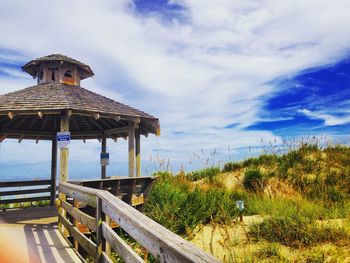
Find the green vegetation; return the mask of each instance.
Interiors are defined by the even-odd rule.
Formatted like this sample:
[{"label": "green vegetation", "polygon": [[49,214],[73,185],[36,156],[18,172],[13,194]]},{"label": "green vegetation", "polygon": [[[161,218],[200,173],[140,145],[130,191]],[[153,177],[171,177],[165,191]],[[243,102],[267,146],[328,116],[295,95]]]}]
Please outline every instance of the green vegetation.
[{"label": "green vegetation", "polygon": [[237,193],[233,194],[216,187],[213,187],[206,191],[202,191],[199,187],[192,188],[189,179],[183,175],[175,176],[169,173],[164,172],[158,174],[157,182],[153,189],[147,205],[145,213],[150,217],[169,229],[181,235],[186,235],[189,231],[194,229],[199,224],[206,224],[212,221],[221,222],[228,218],[233,218],[238,215],[238,211],[234,202],[235,198],[240,197]]},{"label": "green vegetation", "polygon": [[36,207],[48,206],[50,203],[50,201],[48,200],[43,200],[45,201],[41,201],[25,202],[20,203],[6,204],[0,204],[0,210],[14,209],[17,208]]},{"label": "green vegetation", "polygon": [[221,172],[221,169],[218,167],[212,167],[210,168],[203,169],[196,171],[194,171],[186,175],[191,181],[195,181],[199,180],[203,178],[206,178],[210,180],[215,176]]},{"label": "green vegetation", "polygon": [[[266,154],[239,162],[229,162],[225,164],[222,171],[217,167],[212,167],[192,172],[187,174],[183,171],[176,175],[169,172],[157,173],[158,179],[154,187],[145,210],[147,215],[178,234],[190,239],[198,232],[198,227],[204,225],[217,227],[237,225],[238,210],[235,203],[236,200],[244,200],[246,208],[244,212],[245,216],[259,215],[261,219],[253,222],[244,231],[246,238],[244,243],[257,246],[251,251],[244,252],[241,256],[235,252],[240,243],[229,233],[223,242],[228,245],[229,256],[225,257],[223,261],[254,262],[265,259],[269,262],[322,262],[329,256],[339,255],[350,253],[350,179],[350,148],[345,146],[330,146],[323,148],[313,145],[303,144],[297,149],[293,149],[284,154]],[[330,243],[337,248],[322,247]],[[291,252],[293,256],[293,260],[288,259]]]}]

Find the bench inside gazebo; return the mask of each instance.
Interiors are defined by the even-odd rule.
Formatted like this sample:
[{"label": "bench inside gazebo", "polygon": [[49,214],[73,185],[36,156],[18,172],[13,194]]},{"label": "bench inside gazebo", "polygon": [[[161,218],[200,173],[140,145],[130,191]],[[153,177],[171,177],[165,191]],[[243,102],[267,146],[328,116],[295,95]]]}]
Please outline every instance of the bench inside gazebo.
[{"label": "bench inside gazebo", "polygon": [[[21,68],[37,80],[37,85],[0,96],[0,142],[6,139],[29,140],[50,140],[52,145],[51,156],[51,178],[43,180],[0,182],[0,205],[16,203],[50,200],[51,207],[55,205],[59,209],[55,216],[58,221],[58,229],[80,258],[92,258],[97,262],[111,262],[111,251],[115,251],[126,262],[144,262],[142,258],[132,250],[129,244],[116,233],[115,228],[120,229],[135,240],[161,262],[217,262],[214,258],[142,214],[143,209],[156,178],[149,176],[141,176],[140,138],[152,134],[159,135],[160,131],[159,120],[153,116],[80,87],[80,81],[94,75],[88,65],[66,56],[56,54],[32,60]],[[74,140],[85,140],[96,139],[101,142],[101,179],[73,181],[69,181],[69,141]],[[108,138],[117,141],[120,137],[128,140],[128,176],[121,177],[107,176],[106,172],[109,156],[106,150]],[[6,222],[6,218],[15,218],[15,222],[20,222],[22,218],[16,218],[16,213],[23,216],[23,212],[5,211],[2,217]],[[59,149],[59,180],[57,178],[57,153]],[[59,181],[59,195],[57,199],[56,181]],[[27,209],[28,213],[37,213]],[[11,212],[11,216],[5,214]]]}]

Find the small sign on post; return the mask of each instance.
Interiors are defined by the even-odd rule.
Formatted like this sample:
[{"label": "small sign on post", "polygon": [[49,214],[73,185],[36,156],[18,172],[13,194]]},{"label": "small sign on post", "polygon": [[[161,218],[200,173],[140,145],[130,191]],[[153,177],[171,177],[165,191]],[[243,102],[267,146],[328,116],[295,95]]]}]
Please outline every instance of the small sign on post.
[{"label": "small sign on post", "polygon": [[109,153],[101,153],[100,156],[100,160],[101,166],[108,166],[109,164]]},{"label": "small sign on post", "polygon": [[57,135],[57,145],[58,149],[65,149],[69,148],[70,140],[71,139],[70,132],[58,132]]},{"label": "small sign on post", "polygon": [[242,224],[243,220],[243,212],[245,208],[244,205],[244,201],[240,200],[239,200],[237,201],[236,202],[237,208],[239,209],[240,213],[240,221]]}]

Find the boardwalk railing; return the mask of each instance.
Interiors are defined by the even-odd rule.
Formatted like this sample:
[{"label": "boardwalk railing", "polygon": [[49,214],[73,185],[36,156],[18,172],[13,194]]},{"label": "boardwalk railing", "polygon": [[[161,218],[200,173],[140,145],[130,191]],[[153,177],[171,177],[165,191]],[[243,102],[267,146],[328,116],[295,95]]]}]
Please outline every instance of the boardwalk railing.
[{"label": "boardwalk railing", "polygon": [[[51,184],[51,180],[33,180],[29,181],[16,181],[0,182],[0,205],[4,205],[11,204],[28,202],[50,200]],[[50,193],[47,195],[42,195],[46,193]]]},{"label": "boardwalk railing", "polygon": [[[106,217],[112,219],[123,230],[156,258],[160,262],[218,262],[217,259],[201,250],[194,245],[175,234],[146,216],[111,193],[105,190],[100,190],[70,183],[60,183],[59,187],[61,194],[60,198],[57,203],[59,210],[59,223],[65,227],[60,230],[65,237],[70,236],[74,238],[74,246],[77,251],[83,250],[89,255],[95,259],[95,262],[112,262],[110,255],[110,247],[126,262],[144,262],[142,258],[111,228],[109,220],[105,221]],[[92,216],[82,211],[81,207],[86,206],[91,207],[95,209],[95,216]],[[91,232],[90,236],[79,231],[79,224],[84,224]],[[67,197],[73,198],[73,205],[69,204],[65,199]]]}]

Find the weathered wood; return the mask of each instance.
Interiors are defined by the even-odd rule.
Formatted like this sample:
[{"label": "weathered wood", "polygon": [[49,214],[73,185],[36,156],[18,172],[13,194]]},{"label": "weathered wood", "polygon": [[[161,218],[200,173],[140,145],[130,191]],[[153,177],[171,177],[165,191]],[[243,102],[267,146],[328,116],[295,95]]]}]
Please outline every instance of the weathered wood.
[{"label": "weathered wood", "polygon": [[38,193],[43,193],[50,192],[50,187],[45,187],[47,188],[31,189],[16,190],[8,191],[4,191],[0,192],[0,196],[7,196],[18,195],[22,195]]},{"label": "weathered wood", "polygon": [[128,133],[128,148],[129,152],[128,161],[128,171],[129,177],[134,177],[135,175],[135,126],[134,122],[130,121],[129,120]]},{"label": "weathered wood", "polygon": [[54,206],[56,195],[56,186],[57,168],[57,140],[55,134],[52,139],[52,143],[51,160],[51,194],[50,205],[53,206]]},{"label": "weathered wood", "polygon": [[[105,241],[105,250],[107,255],[110,256],[111,254],[111,248],[110,244],[106,239]],[[109,216],[107,215],[105,215],[105,220],[107,225],[109,226],[111,225],[111,221]]]},{"label": "weathered wood", "polygon": [[105,129],[104,134],[111,136],[109,135],[114,135],[116,134],[128,132],[128,127],[118,127],[120,128],[115,128],[106,130]]},{"label": "weathered wood", "polygon": [[78,199],[81,202],[85,203],[90,206],[95,207],[96,207],[96,199],[95,197],[98,192],[98,190],[68,183],[62,182],[60,182],[59,188],[61,192],[66,194],[74,199]]},{"label": "weathered wood", "polygon": [[[101,199],[102,205],[102,211],[99,208],[101,204],[97,205],[97,211],[104,212],[106,216],[108,216],[122,228],[132,237],[151,253],[155,256],[158,261],[163,262],[219,262],[215,258],[201,250],[189,242],[183,239],[162,226],[119,199],[112,194],[104,190],[99,190],[69,183],[60,183],[60,187],[70,193],[79,193],[79,195],[94,195]],[[107,233],[114,234],[110,231],[104,232],[103,228],[110,230],[111,227],[105,222],[102,225],[102,235],[111,245],[114,249],[115,243],[112,244],[112,238],[107,239]],[[81,234],[70,222],[69,230],[73,227]],[[104,255],[102,252],[102,257],[98,257],[104,261]],[[94,252],[96,253],[97,246],[94,244],[95,248]],[[113,237],[114,242],[117,240]],[[76,238],[73,233],[73,238]],[[96,257],[96,254],[91,255]],[[130,251],[127,253],[130,255]],[[79,239],[79,244],[81,244]]]},{"label": "weathered wood", "polygon": [[139,211],[142,212],[143,212],[143,210],[148,199],[150,193],[152,189],[155,182],[155,180],[152,180],[145,188],[143,191],[143,196],[144,200],[143,201],[143,205],[138,208]]},{"label": "weathered wood", "polygon": [[91,256],[94,257],[95,255],[96,249],[96,245],[89,239],[83,234],[75,227],[74,227],[72,223],[71,223],[63,216],[60,213],[58,214],[59,222],[64,225],[64,227],[68,230],[70,234],[74,239],[78,240],[79,245]]},{"label": "weathered wood", "polygon": [[[69,168],[68,166],[69,150],[68,148],[63,148],[65,149],[60,149],[60,182],[67,182],[68,178],[68,174]],[[65,114],[61,116],[60,131],[63,132],[69,132],[69,119],[67,115],[68,114]]]},{"label": "weathered wood", "polygon": [[140,147],[141,140],[140,135],[140,131],[141,130],[137,129],[135,135],[135,141],[136,147],[135,146],[136,161],[136,176],[139,177],[141,176],[141,151]]},{"label": "weathered wood", "polygon": [[96,234],[96,246],[97,246],[95,258],[95,262],[99,262],[102,252],[102,201],[97,195],[96,197],[96,227],[97,225]]},{"label": "weathered wood", "polygon": [[50,185],[51,181],[52,180],[34,180],[30,181],[14,181],[0,182],[0,187],[15,187],[28,186],[45,185]]},{"label": "weathered wood", "polygon": [[104,263],[113,263],[112,259],[110,258],[106,252],[102,252],[101,258],[101,262]]},{"label": "weathered wood", "polygon": [[[105,134],[103,137],[102,135],[101,149],[101,153],[106,153],[107,144],[107,140]],[[101,179],[105,179],[106,177],[106,167],[108,166],[104,165],[101,165]]]},{"label": "weathered wood", "polygon": [[[78,209],[79,204],[77,200],[74,200],[74,207],[70,204],[67,202],[63,200],[61,200],[61,207],[69,214],[80,223],[88,227],[90,230],[95,231],[96,231],[96,222],[95,218],[83,212]],[[77,224],[74,226],[77,226],[78,222]]]},{"label": "weathered wood", "polygon": [[[69,163],[68,158],[69,160],[69,149],[67,148],[61,148],[60,151],[60,182],[67,182],[68,178],[69,166],[68,168]],[[69,111],[68,111],[61,115],[60,124],[60,131],[63,132],[69,132]],[[66,196],[65,194],[61,192],[61,188],[60,190],[60,194],[59,195],[60,199],[65,201],[66,200]],[[59,226],[61,232],[64,236],[68,235],[67,231],[61,226]],[[66,217],[66,211],[61,209],[59,209],[59,213],[64,217]]]},{"label": "weathered wood", "polygon": [[161,262],[219,262],[217,259],[201,250],[194,245],[178,236],[164,227],[144,215],[135,209],[125,203],[110,193],[105,191],[97,193],[102,200],[102,209],[104,213],[108,215],[116,222],[131,236],[145,248],[150,252]]},{"label": "weathered wood", "polygon": [[140,256],[120,237],[116,234],[110,226],[105,222],[103,222],[102,225],[102,229],[103,237],[110,243],[112,247],[125,262],[136,263],[144,262]]},{"label": "weathered wood", "polygon": [[[80,211],[79,208],[79,201],[75,199],[73,201],[73,206],[72,206],[68,203],[67,202],[62,200],[63,207],[66,211],[68,213],[73,216],[74,220],[74,226],[77,227],[80,232],[81,232],[78,226],[79,226],[79,222],[78,217],[81,221],[83,217],[84,219],[85,214]],[[74,247],[76,251],[79,251],[79,244],[78,240],[74,240]],[[66,207],[66,208],[64,207],[65,205]],[[75,215],[72,214],[76,213],[75,214]],[[68,211],[69,210],[71,211]]]},{"label": "weathered wood", "polygon": [[136,184],[136,180],[135,178],[132,182],[126,197],[125,202],[129,204],[133,203],[132,202],[133,192],[134,194]]},{"label": "weathered wood", "polygon": [[0,204],[10,204],[17,203],[32,202],[37,201],[50,200],[50,196],[42,196],[38,197],[30,197],[24,198],[8,199],[0,200]]}]

